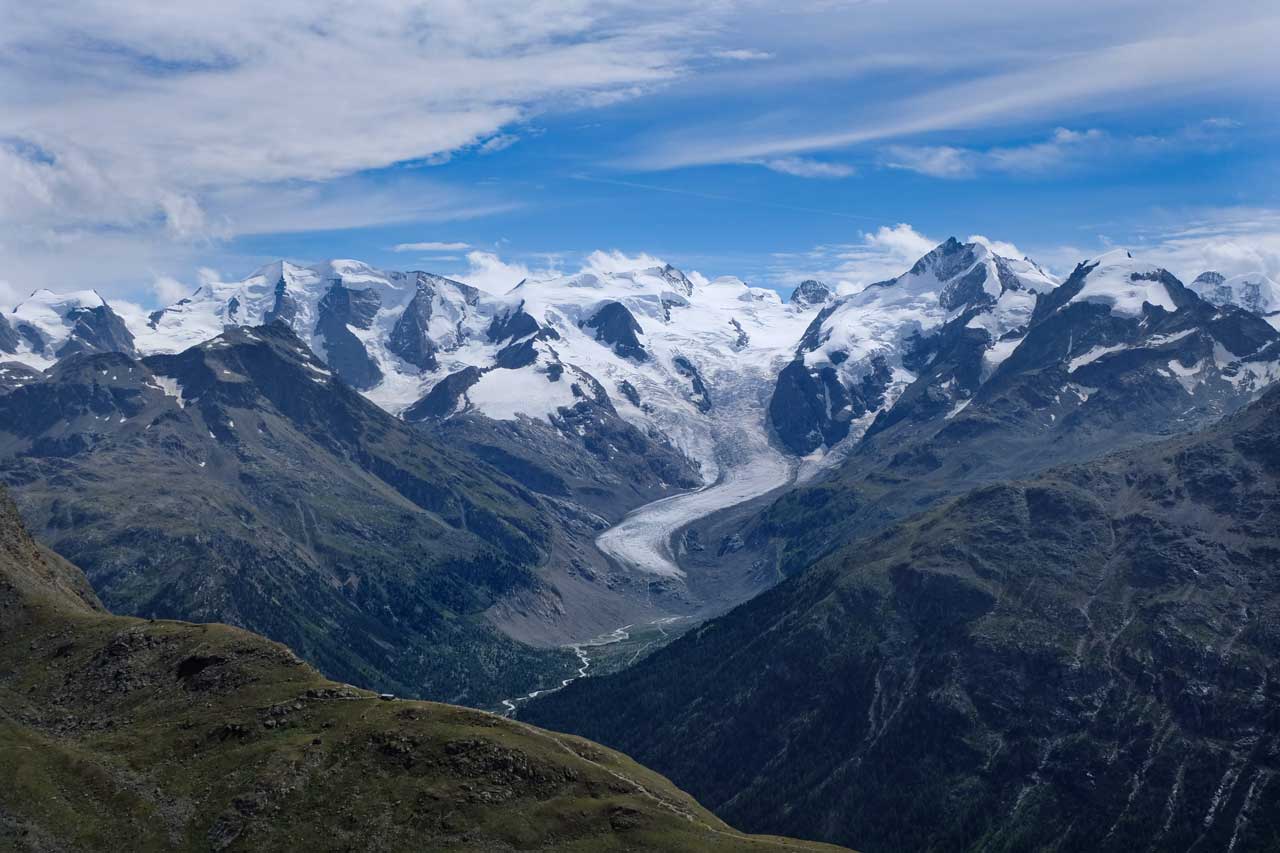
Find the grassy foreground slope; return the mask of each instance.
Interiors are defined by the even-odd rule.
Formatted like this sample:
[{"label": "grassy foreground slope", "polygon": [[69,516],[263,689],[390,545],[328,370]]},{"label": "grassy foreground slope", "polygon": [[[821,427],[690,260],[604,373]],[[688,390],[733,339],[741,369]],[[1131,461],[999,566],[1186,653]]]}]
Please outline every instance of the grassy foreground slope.
[{"label": "grassy foreground slope", "polygon": [[587,741],[470,710],[427,702],[381,701],[367,692],[325,680],[283,646],[233,627],[117,617],[104,612],[79,570],[29,538],[7,496],[0,494],[0,780],[0,850],[590,850],[830,850],[824,845],[738,834],[660,776],[615,753]]}]

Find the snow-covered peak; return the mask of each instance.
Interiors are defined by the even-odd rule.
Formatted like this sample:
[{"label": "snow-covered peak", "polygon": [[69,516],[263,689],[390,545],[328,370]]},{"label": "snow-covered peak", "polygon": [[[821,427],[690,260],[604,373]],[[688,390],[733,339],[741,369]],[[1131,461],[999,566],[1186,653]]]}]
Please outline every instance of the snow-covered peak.
[{"label": "snow-covered peak", "polygon": [[802,453],[837,444],[852,436],[853,440],[914,381],[921,367],[915,355],[923,340],[953,321],[986,333],[984,338],[964,333],[985,349],[981,373],[988,375],[1013,351],[1029,323],[1039,296],[1059,286],[1057,280],[1028,259],[1011,259],[999,255],[989,241],[979,240],[963,243],[952,237],[920,258],[907,272],[826,304],[800,340],[797,361],[780,380],[771,416],[786,445]]},{"label": "snow-covered peak", "polygon": [[60,357],[77,351],[120,348],[132,351],[133,341],[123,321],[112,312],[106,301],[95,291],[90,290],[59,293],[40,288],[18,304],[7,318],[17,336],[17,348],[12,358],[40,369],[48,367]]},{"label": "snow-covered peak", "polygon": [[1162,268],[1140,259],[1136,259],[1126,250],[1116,249],[1083,263],[1073,277],[1083,275],[1083,281],[1077,291],[1065,304],[1084,302],[1107,305],[1113,314],[1129,317],[1141,317],[1146,304],[1172,312],[1177,310],[1177,299],[1170,289],[1171,276]]},{"label": "snow-covered peak", "polygon": [[1234,305],[1264,316],[1280,313],[1280,285],[1261,272],[1246,273],[1228,278],[1216,272],[1205,272],[1198,276],[1191,285],[1191,289],[1204,299],[1216,305]]},{"label": "snow-covered peak", "polygon": [[275,321],[286,322],[304,340],[314,343],[321,302],[336,285],[351,291],[371,291],[371,299],[383,307],[403,308],[415,294],[416,278],[411,274],[381,271],[357,260],[336,259],[305,266],[282,260],[268,263],[239,281],[205,283],[190,296],[151,314],[146,329],[137,330],[139,348],[144,352],[175,353],[221,333],[226,326],[250,326]]},{"label": "snow-covered peak", "polygon": [[791,304],[803,307],[810,307],[824,304],[832,298],[833,294],[831,288],[824,283],[814,279],[808,279],[799,283],[788,299]]},{"label": "snow-covered peak", "polygon": [[34,324],[39,328],[62,324],[69,311],[80,309],[93,309],[106,305],[106,301],[95,291],[74,291],[67,293],[55,293],[46,288],[40,288],[13,308],[13,320]]},{"label": "snow-covered peak", "polygon": [[839,363],[857,364],[885,351],[900,351],[903,339],[936,327],[967,312],[972,314],[969,326],[985,329],[994,340],[1028,323],[1038,295],[1056,288],[1058,281],[1028,259],[1010,259],[997,255],[987,242],[961,243],[952,237],[919,259],[909,271],[895,278],[879,282],[829,305],[822,326],[806,335],[806,361],[812,365],[831,361],[833,354]]}]

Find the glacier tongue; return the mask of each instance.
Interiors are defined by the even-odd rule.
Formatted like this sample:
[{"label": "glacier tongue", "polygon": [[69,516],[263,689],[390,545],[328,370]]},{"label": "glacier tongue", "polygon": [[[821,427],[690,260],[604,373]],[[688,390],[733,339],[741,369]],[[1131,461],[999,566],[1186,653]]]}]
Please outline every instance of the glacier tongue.
[{"label": "glacier tongue", "polygon": [[710,418],[708,436],[718,471],[717,480],[699,490],[658,500],[638,508],[597,538],[597,548],[624,566],[662,576],[679,578],[685,575],[675,561],[671,546],[672,537],[680,528],[720,510],[757,498],[791,483],[795,479],[799,463],[776,448],[770,441],[765,416],[765,399],[777,368],[761,364],[734,371],[726,369],[712,378],[720,396]]}]

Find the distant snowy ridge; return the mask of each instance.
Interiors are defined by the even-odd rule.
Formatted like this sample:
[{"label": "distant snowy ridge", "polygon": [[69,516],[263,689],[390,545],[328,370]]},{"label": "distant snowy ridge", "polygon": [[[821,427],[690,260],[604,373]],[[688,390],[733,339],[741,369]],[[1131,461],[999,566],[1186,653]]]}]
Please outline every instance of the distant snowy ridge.
[{"label": "distant snowy ridge", "polygon": [[1216,305],[1234,305],[1264,316],[1275,318],[1274,323],[1280,324],[1280,285],[1261,272],[1241,274],[1228,278],[1216,272],[1208,271],[1201,274],[1189,285],[1199,296]]},{"label": "distant snowy ridge", "polygon": [[736,278],[692,279],[670,265],[615,271],[589,270],[548,279],[522,281],[500,296],[431,273],[381,271],[355,260],[334,260],[304,267],[279,260],[238,282],[205,284],[185,299],[149,315],[145,329],[135,329],[138,349],[146,353],[174,353],[219,334],[225,326],[285,321],[337,374],[383,408],[413,421],[476,412],[499,420],[525,416],[549,422],[584,398],[605,401],[623,420],[667,438],[699,465],[709,483],[750,444],[743,431],[766,435],[764,403],[773,379],[829,292],[823,285],[811,284],[808,297],[785,305],[774,290],[749,286]]},{"label": "distant snowy ridge", "polygon": [[[1029,259],[1003,257],[992,243],[977,237],[967,243],[949,239],[923,256],[904,274],[839,298],[822,282],[805,280],[785,303],[776,292],[729,277],[710,280],[660,264],[634,269],[588,268],[574,274],[522,281],[498,295],[432,273],[385,271],[356,260],[337,259],[306,266],[276,260],[239,281],[205,283],[185,299],[126,324],[96,292],[59,295],[42,290],[21,303],[0,325],[0,352],[42,370],[62,356],[89,348],[173,354],[217,336],[227,327],[286,322],[338,376],[382,407],[409,420],[445,419],[472,412],[501,420],[529,417],[571,433],[576,429],[562,414],[587,401],[677,448],[698,465],[708,485],[735,467],[763,458],[774,435],[791,453],[817,459],[836,446],[846,446],[894,408],[899,397],[942,362],[957,358],[965,365],[931,392],[954,418],[978,388],[1018,350],[1036,313],[1080,303],[1103,305],[1117,318],[1141,318],[1147,310],[1176,311],[1195,294],[1216,305],[1239,305],[1280,325],[1280,287],[1260,274],[1229,279],[1207,272],[1187,288],[1161,269],[1118,250],[1083,263],[1067,293],[1057,293],[1062,282]],[[1124,347],[1104,342],[1070,355],[1072,372]]]}]

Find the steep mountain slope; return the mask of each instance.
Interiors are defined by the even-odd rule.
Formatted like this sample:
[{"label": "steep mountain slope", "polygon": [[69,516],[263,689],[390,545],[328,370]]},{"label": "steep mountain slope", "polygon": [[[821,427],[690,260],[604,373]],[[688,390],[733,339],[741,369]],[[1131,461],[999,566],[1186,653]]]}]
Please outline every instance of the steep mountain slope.
[{"label": "steep mountain slope", "polygon": [[702,513],[784,488],[797,467],[772,445],[766,425],[767,393],[804,327],[831,294],[816,282],[788,305],[774,293],[728,277],[711,281],[664,266],[619,270],[593,262],[577,274],[521,282],[501,296],[430,274],[380,271],[355,261],[332,261],[308,267],[276,262],[241,282],[205,285],[191,297],[152,315],[137,344],[145,353],[177,350],[233,324],[271,321],[289,324],[337,376],[380,406],[467,455],[478,455],[558,508],[571,531],[544,565],[545,587],[517,595],[489,612],[492,620],[511,635],[546,645],[580,641],[634,622],[723,609],[762,587],[762,580],[730,577],[692,584],[672,562],[666,543],[667,524],[630,523],[594,548],[590,541],[642,504],[702,486],[708,487],[689,508]]},{"label": "steep mountain slope", "polygon": [[41,379],[0,395],[0,474],[11,486],[28,522],[58,552],[84,566],[101,597],[113,608],[138,615],[228,621],[285,642],[333,677],[412,694],[486,705],[550,673],[569,670],[569,654],[528,649],[488,627],[481,614],[500,598],[542,586],[533,570],[552,550],[555,509],[486,463],[455,453],[376,407],[333,376],[284,325],[234,330],[178,354],[134,359],[121,353],[85,354],[63,359]]},{"label": "steep mountain slope", "polygon": [[1280,582],[1280,388],[1208,431],[1046,473],[1031,481],[989,486],[843,550],[620,674],[581,682],[530,705],[522,717],[602,739],[659,769],[737,825],[855,843],[867,850],[1272,850],[1280,841]]},{"label": "steep mountain slope", "polygon": [[818,844],[739,835],[661,777],[596,744],[469,710],[423,702],[382,702],[373,694],[325,680],[283,647],[229,626],[120,618],[104,613],[78,571],[29,539],[7,497],[0,494],[0,776],[0,848],[19,851],[391,849],[510,850],[835,850]]},{"label": "steep mountain slope", "polygon": [[[904,383],[871,419],[861,436],[852,436],[826,460],[832,473],[787,495],[739,531],[747,547],[729,559],[775,562],[783,573],[794,572],[834,547],[979,484],[1030,475],[1051,465],[1090,459],[1100,454],[1202,427],[1253,399],[1280,376],[1280,335],[1262,318],[1233,306],[1214,306],[1198,297],[1167,272],[1119,251],[1081,264],[1062,285],[1037,297],[1024,325],[996,342],[984,327],[992,315],[967,308],[928,334],[913,338],[900,353]],[[703,538],[717,541],[719,531],[712,527]]]},{"label": "steep mountain slope", "polygon": [[1036,294],[1053,290],[1057,281],[1030,261],[1001,258],[986,242],[961,243],[952,237],[919,260],[910,270],[897,278],[869,285],[860,292],[828,304],[813,321],[798,344],[794,361],[780,373],[770,404],[771,423],[781,443],[799,455],[858,439],[879,412],[888,410],[915,377],[922,354],[920,340],[948,322],[961,321],[973,348],[986,359],[988,372],[1016,346],[1036,304]]}]

